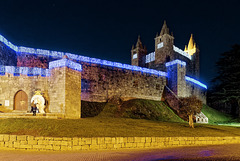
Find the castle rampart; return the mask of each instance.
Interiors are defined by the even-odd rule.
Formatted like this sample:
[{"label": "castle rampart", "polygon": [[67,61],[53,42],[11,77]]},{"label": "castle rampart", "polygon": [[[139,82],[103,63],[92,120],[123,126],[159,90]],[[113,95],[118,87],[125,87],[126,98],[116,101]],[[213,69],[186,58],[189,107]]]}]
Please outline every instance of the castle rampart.
[{"label": "castle rampart", "polygon": [[[165,24],[160,35],[156,36],[156,51],[146,56],[146,47],[143,47],[139,37],[136,48],[133,47],[131,53],[132,61],[132,65],[125,64],[68,53],[16,46],[0,35],[0,45],[5,46],[0,49],[0,104],[7,105],[8,109],[18,110],[17,104],[22,108],[25,100],[26,105],[23,110],[30,111],[30,101],[36,91],[40,90],[44,96],[46,101],[46,112],[63,114],[67,118],[80,118],[81,112],[81,100],[93,102],[105,102],[114,97],[120,98],[123,100],[134,99],[132,98],[155,100],[162,100],[164,96],[163,94],[166,87],[177,97],[186,97],[195,95],[206,104],[206,86],[192,77],[199,77],[199,51],[196,47],[190,48],[191,46],[185,52],[173,45],[173,36],[169,35],[169,30]],[[21,91],[19,95],[20,101],[14,99],[20,90]],[[194,50],[194,55],[188,54]],[[20,99],[24,96],[24,101]]]},{"label": "castle rampart", "polygon": [[147,73],[140,71],[114,67],[112,66],[107,66],[98,64],[82,63],[83,68],[82,75],[82,100],[88,101],[99,102],[105,102],[109,99],[116,96],[124,100],[134,98],[146,99],[155,100],[161,100],[164,87],[166,84],[166,77],[156,74]]}]

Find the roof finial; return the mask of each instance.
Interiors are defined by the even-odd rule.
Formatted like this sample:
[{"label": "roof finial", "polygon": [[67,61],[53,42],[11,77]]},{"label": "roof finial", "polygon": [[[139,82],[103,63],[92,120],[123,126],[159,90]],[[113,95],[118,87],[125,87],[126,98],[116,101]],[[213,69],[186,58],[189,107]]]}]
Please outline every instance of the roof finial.
[{"label": "roof finial", "polygon": [[164,20],[164,23],[161,30],[160,35],[161,36],[165,34],[169,34],[169,28],[167,27],[166,20]]},{"label": "roof finial", "polygon": [[138,35],[138,39],[136,44],[136,48],[137,47],[143,48],[142,43],[140,39],[140,35]]},{"label": "roof finial", "polygon": [[142,41],[140,39],[140,35],[138,35],[138,41]]}]

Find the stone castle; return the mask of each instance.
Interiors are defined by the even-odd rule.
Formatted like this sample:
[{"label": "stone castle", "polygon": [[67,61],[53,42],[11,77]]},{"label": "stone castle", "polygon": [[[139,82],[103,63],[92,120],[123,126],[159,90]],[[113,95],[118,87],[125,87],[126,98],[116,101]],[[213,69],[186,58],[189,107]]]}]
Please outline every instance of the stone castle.
[{"label": "stone castle", "polygon": [[165,21],[159,35],[157,34],[155,38],[155,51],[148,54],[145,46],[144,48],[139,36],[136,45],[132,47],[131,54],[131,65],[114,62],[68,53],[16,46],[0,35],[0,104],[11,110],[18,112],[26,112],[31,110],[31,102],[35,100],[42,104],[41,109],[41,113],[50,114],[57,114],[61,115],[65,118],[81,118],[81,100],[93,102],[105,102],[113,98],[119,98],[122,100],[137,99],[162,100],[167,100],[170,105],[177,110],[177,106],[173,101],[179,97],[185,97],[195,95],[206,104],[206,91],[207,87],[199,81],[199,50],[194,41],[192,34],[189,42],[184,51],[174,45],[174,36],[170,33]]}]

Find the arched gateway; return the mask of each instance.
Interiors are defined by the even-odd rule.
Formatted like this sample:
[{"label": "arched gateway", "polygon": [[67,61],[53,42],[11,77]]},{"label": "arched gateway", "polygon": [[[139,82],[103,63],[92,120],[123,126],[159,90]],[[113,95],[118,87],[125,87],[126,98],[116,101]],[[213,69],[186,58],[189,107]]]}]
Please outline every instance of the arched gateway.
[{"label": "arched gateway", "polygon": [[16,110],[27,111],[28,109],[28,97],[26,93],[23,91],[22,90],[18,91],[15,95],[14,100],[14,110]]}]

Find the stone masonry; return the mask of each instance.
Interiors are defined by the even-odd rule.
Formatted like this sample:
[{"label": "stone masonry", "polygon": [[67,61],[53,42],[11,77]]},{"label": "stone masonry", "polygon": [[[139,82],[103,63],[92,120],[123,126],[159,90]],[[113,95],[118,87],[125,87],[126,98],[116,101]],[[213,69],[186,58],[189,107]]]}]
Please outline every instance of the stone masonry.
[{"label": "stone masonry", "polygon": [[[30,76],[22,74],[16,76],[16,75],[6,72],[5,75],[0,76],[0,100],[1,104],[8,108],[12,110],[16,110],[16,106],[14,101],[16,93],[20,91],[24,91],[27,96],[27,100],[20,100],[21,103],[27,104],[26,109],[22,110],[22,112],[29,112],[31,109],[31,99],[36,91],[40,90],[45,98],[46,104],[45,111],[49,113],[62,114],[66,118],[81,118],[81,72],[70,68],[67,64],[63,64],[63,66],[55,67],[50,70],[50,75],[46,76],[40,76],[42,75],[34,76]],[[53,62],[54,63],[61,64],[63,59]],[[9,105],[6,105],[5,101],[9,101]],[[72,62],[68,60],[67,63]]]},{"label": "stone masonry", "polygon": [[11,150],[24,150],[47,151],[63,151],[100,150],[126,149],[149,148],[164,148],[184,146],[201,146],[212,145],[229,144],[240,143],[240,137],[104,137],[86,138],[76,137],[72,138],[64,137],[37,137],[25,135],[5,135],[1,134],[0,137],[0,149]]},{"label": "stone masonry", "polygon": [[[62,114],[66,118],[80,118],[81,114],[81,100],[93,102],[105,102],[116,97],[123,100],[136,99],[164,100],[174,97],[186,97],[194,95],[206,103],[206,91],[207,87],[195,78],[199,78],[199,50],[191,35],[188,46],[184,51],[174,46],[174,38],[165,22],[164,23],[161,32],[155,36],[155,51],[147,55],[147,49],[142,43],[139,36],[136,45],[132,47],[131,54],[132,65],[125,64],[68,53],[23,47],[16,46],[11,43],[0,34],[0,104],[5,106],[11,110],[22,109],[15,106],[27,104],[26,108],[22,111],[30,111],[31,99],[37,90],[43,94],[46,104],[45,112],[50,113]],[[170,97],[165,97],[166,93],[173,95]]]},{"label": "stone masonry", "polygon": [[112,97],[116,96],[125,100],[133,98],[137,98],[155,100],[161,100],[164,87],[166,84],[166,77],[163,77],[140,72],[122,69],[111,67],[102,66],[94,64],[85,63],[81,63],[83,68],[82,75],[82,100],[86,101],[95,102],[105,102]]}]

